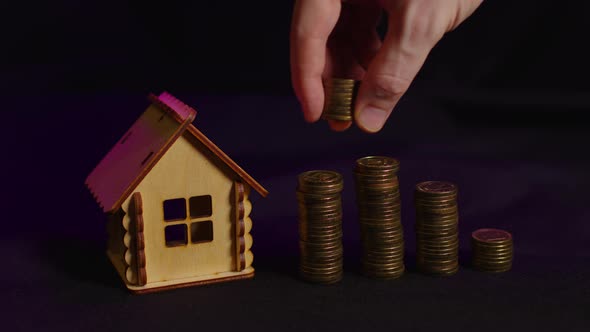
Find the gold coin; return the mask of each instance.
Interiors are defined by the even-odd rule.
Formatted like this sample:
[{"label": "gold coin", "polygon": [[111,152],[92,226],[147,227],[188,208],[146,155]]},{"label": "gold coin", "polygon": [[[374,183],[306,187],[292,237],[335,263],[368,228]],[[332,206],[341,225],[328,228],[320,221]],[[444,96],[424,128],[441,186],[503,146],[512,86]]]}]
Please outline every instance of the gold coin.
[{"label": "gold coin", "polygon": [[342,183],[343,179],[339,173],[333,171],[317,170],[312,171],[308,171],[303,173],[299,175],[299,185],[305,186],[310,184],[314,185],[321,184],[329,184]]},{"label": "gold coin", "polygon": [[415,191],[413,199],[414,199],[414,203],[419,205],[422,204],[428,205],[445,204],[457,204],[457,194],[444,195],[440,195],[436,196],[425,194]]},{"label": "gold coin", "polygon": [[472,242],[472,248],[475,250],[488,251],[492,252],[501,251],[513,251],[514,248],[512,243],[494,244],[492,245]]},{"label": "gold coin", "polygon": [[400,164],[398,160],[393,158],[381,156],[369,156],[358,159],[356,162],[357,168],[360,170],[395,170],[399,169]]},{"label": "gold coin", "polygon": [[473,254],[475,255],[492,256],[513,255],[513,251],[512,248],[502,249],[493,249],[495,250],[484,249],[473,247],[472,250]]},{"label": "gold coin", "polygon": [[400,242],[392,244],[385,246],[381,245],[377,245],[370,243],[361,243],[361,245],[362,249],[365,254],[371,253],[380,254],[395,254],[405,248],[405,245],[403,241],[400,241]]},{"label": "gold coin", "polygon": [[341,195],[339,193],[333,194],[318,194],[301,192],[297,191],[296,194],[297,198],[299,202],[308,203],[306,202],[312,203],[330,201],[337,201],[341,199]]},{"label": "gold coin", "polygon": [[452,183],[445,181],[426,181],[420,183],[416,185],[416,192],[420,194],[431,196],[437,196],[452,195],[457,193],[457,186]]},{"label": "gold coin", "polygon": [[436,222],[453,221],[458,221],[459,218],[458,211],[453,213],[445,214],[442,215],[438,214],[431,214],[426,212],[422,210],[417,210],[416,213],[416,217],[417,221],[432,223]]},{"label": "gold coin", "polygon": [[472,239],[480,243],[486,243],[491,244],[499,242],[502,243],[508,242],[512,242],[512,236],[509,232],[499,229],[486,228],[482,229],[478,229],[472,233]]},{"label": "gold coin", "polygon": [[489,266],[472,264],[471,267],[475,270],[489,272],[504,272],[509,270],[512,268],[512,264],[501,265],[493,266]]},{"label": "gold coin", "polygon": [[355,84],[356,81],[352,79],[346,78],[332,78],[324,80],[324,82],[328,82],[330,84]]},{"label": "gold coin", "polygon": [[452,247],[442,248],[444,247],[435,247],[437,248],[429,247],[425,247],[421,246],[423,247],[418,247],[416,251],[418,255],[419,254],[421,253],[428,254],[444,254],[442,253],[451,254],[458,254],[458,246]]},{"label": "gold coin", "polygon": [[327,120],[340,121],[344,122],[353,120],[353,117],[351,116],[343,116],[329,115],[325,115],[327,116],[322,116],[322,119]]},{"label": "gold coin", "polygon": [[449,236],[454,234],[458,234],[458,225],[456,224],[454,225],[435,226],[425,225],[416,225],[415,228],[416,233],[422,233],[425,235],[434,235],[445,236],[445,235]]}]

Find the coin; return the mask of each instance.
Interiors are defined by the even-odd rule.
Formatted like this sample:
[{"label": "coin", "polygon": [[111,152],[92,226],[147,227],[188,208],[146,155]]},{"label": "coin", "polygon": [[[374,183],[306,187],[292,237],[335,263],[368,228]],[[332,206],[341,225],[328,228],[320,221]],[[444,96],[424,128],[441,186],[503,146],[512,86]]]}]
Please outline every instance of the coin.
[{"label": "coin", "polygon": [[356,191],[356,197],[359,216],[362,254],[361,259],[361,265],[364,275],[371,278],[388,279],[397,278],[405,272],[404,261],[404,245],[403,228],[401,222],[401,204],[399,190],[399,183],[397,175],[400,165],[398,159],[382,156],[367,156],[357,160],[353,169]]},{"label": "coin", "polygon": [[426,181],[419,183],[416,187],[416,191],[418,195],[438,196],[449,195],[455,195],[457,192],[457,187],[452,183],[444,181]]},{"label": "coin", "polygon": [[513,255],[513,236],[508,232],[503,230],[490,228],[484,228],[472,232],[471,242],[472,248],[472,265],[474,269],[486,272],[505,272],[510,270],[512,266]]},{"label": "coin", "polygon": [[324,108],[321,117],[326,120],[341,121],[353,121],[353,112],[356,94],[358,87],[358,82],[354,80],[350,79],[330,78],[332,79],[324,79],[324,89],[325,97]]},{"label": "coin", "polygon": [[300,260],[299,269],[301,278],[306,281],[315,283],[330,284],[340,281],[342,277],[343,254],[342,239],[342,211],[341,192],[343,188],[343,178],[339,173],[325,170],[314,170],[301,173],[298,177],[296,194],[299,214],[299,238]]},{"label": "coin", "polygon": [[457,273],[459,269],[459,265],[455,265],[451,265],[443,267],[433,267],[426,265],[417,265],[418,270],[424,273],[439,276],[449,276],[453,275]]},{"label": "coin", "polygon": [[450,276],[458,271],[458,251],[459,247],[458,230],[459,209],[457,203],[457,185],[444,181],[426,181],[417,184],[415,188],[414,201],[416,212],[416,223],[415,227],[416,237],[416,256],[418,269],[425,273],[443,276]]},{"label": "coin", "polygon": [[310,171],[300,174],[298,178],[299,190],[304,192],[308,192],[314,194],[325,193],[326,189],[341,188],[343,180],[342,176],[338,173],[333,171],[319,170],[313,170],[315,171]]},{"label": "coin", "polygon": [[497,229],[485,228],[487,229],[479,229],[473,232],[472,236],[475,240],[486,243],[493,243],[497,242],[510,241],[512,240],[512,236],[510,233],[503,230]]},{"label": "coin", "polygon": [[394,158],[381,156],[368,156],[358,159],[356,165],[358,170],[362,170],[362,172],[366,172],[366,170],[387,170],[398,171],[400,164],[398,160]]}]

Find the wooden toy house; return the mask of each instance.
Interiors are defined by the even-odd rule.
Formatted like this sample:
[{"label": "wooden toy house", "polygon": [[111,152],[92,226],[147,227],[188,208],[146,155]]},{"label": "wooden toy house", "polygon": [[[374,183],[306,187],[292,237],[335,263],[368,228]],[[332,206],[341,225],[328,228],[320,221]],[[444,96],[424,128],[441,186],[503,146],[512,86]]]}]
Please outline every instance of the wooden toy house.
[{"label": "wooden toy house", "polygon": [[252,207],[249,197],[251,187],[264,197],[269,193],[192,124],[197,112],[166,92],[158,96],[150,96],[151,104],[147,109],[88,176],[86,184],[100,206],[108,216],[108,236],[107,255],[129,289],[137,293],[254,277],[253,256],[250,250],[253,240],[249,233],[253,223],[249,216]]}]

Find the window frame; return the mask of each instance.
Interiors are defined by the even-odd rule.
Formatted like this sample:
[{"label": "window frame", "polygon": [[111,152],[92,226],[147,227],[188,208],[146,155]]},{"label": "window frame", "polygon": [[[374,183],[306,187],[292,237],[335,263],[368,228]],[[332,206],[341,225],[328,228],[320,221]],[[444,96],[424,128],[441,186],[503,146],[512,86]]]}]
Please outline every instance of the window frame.
[{"label": "window frame", "polygon": [[[213,220],[214,218],[213,199],[212,195],[195,195],[188,198],[181,197],[163,200],[162,203],[163,213],[162,218],[164,225],[164,243],[166,248],[173,248],[186,247],[190,245],[196,245],[213,242],[215,240],[214,231],[214,224]],[[185,237],[185,243],[176,245],[169,246],[166,234],[167,227],[173,227],[179,225],[184,225]],[[172,219],[166,219],[166,202],[173,201],[179,201],[182,200],[184,204],[184,211],[185,219],[180,219],[176,218]],[[200,198],[203,197],[208,197],[207,202],[209,206],[205,210],[210,213],[207,215],[199,215],[195,217],[191,214],[191,202],[196,198]],[[210,233],[210,239],[193,241],[193,224],[206,223],[210,223],[209,230],[206,232]],[[175,209],[180,208],[176,206]]]}]

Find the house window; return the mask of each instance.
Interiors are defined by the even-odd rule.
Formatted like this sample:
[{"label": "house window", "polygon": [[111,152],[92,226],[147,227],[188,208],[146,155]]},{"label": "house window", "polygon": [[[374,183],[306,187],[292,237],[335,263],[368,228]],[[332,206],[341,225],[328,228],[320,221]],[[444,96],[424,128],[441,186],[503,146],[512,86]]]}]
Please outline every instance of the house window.
[{"label": "house window", "polygon": [[191,223],[191,242],[194,243],[209,242],[213,240],[213,230],[212,221],[209,220],[196,222]]},{"label": "house window", "polygon": [[210,218],[212,215],[212,199],[210,195],[205,195],[201,196],[196,196],[188,198],[188,204],[186,198],[177,198],[163,201],[164,222],[170,225],[165,226],[165,238],[167,247],[184,246],[188,244],[193,244],[204,243],[213,241],[213,224]]},{"label": "house window", "polygon": [[178,224],[165,227],[165,232],[166,246],[171,247],[182,246],[187,244],[187,226],[184,224]]},{"label": "house window", "polygon": [[211,195],[205,195],[203,196],[199,196],[191,197],[189,200],[190,214],[191,218],[210,217],[212,213]]},{"label": "house window", "polygon": [[186,200],[183,198],[179,198],[177,199],[173,199],[164,201],[163,205],[164,213],[164,220],[168,222],[173,221],[185,220],[187,218],[186,207]]}]

